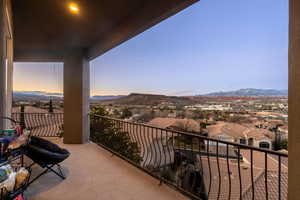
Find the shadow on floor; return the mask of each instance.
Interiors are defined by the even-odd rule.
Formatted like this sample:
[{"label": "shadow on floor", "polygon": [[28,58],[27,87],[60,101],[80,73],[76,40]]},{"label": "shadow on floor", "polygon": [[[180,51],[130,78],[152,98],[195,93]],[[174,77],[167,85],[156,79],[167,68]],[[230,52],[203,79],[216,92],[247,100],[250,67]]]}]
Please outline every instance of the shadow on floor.
[{"label": "shadow on floor", "polygon": [[[47,191],[54,187],[56,187],[65,180],[62,179],[54,173],[50,171],[45,174],[32,183],[24,193],[25,197],[29,198],[35,196],[39,194]],[[35,177],[45,170],[36,164],[32,169],[31,179]],[[69,170],[65,167],[62,164],[62,169],[63,173],[67,180],[69,174]],[[56,169],[58,168],[54,167],[55,170],[58,170]]]}]

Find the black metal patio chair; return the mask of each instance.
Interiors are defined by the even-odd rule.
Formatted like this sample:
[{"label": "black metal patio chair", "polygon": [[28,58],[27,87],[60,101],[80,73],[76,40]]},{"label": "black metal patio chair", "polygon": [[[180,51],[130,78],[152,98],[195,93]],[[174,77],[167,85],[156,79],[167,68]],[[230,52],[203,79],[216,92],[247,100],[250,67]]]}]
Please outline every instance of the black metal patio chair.
[{"label": "black metal patio chair", "polygon": [[[27,168],[31,169],[35,164],[39,165],[40,167],[44,169],[44,171],[42,172],[30,181],[29,181],[28,185],[32,184],[35,181],[43,175],[49,172],[52,172],[58,176],[63,179],[65,179],[65,177],[63,173],[61,168],[60,163],[69,157],[70,153],[65,149],[61,148],[57,145],[45,139],[34,136],[32,136],[28,145],[27,144],[27,148],[26,155],[34,162],[27,167]],[[55,165],[57,167],[58,171],[54,170]]]}]

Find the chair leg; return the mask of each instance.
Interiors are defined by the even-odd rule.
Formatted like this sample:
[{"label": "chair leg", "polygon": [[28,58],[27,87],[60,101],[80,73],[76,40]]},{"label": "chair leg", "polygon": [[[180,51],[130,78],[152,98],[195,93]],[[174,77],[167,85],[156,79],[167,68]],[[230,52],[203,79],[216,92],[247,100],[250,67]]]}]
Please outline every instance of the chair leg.
[{"label": "chair leg", "polygon": [[47,169],[48,169],[64,180],[65,178],[65,177],[61,169],[61,166],[58,164],[56,165],[59,171],[58,173],[57,171],[53,169],[53,166],[48,167],[47,165]]},{"label": "chair leg", "polygon": [[65,176],[62,170],[62,166],[61,168],[60,164],[57,164],[58,169],[61,175],[65,178]]},{"label": "chair leg", "polygon": [[40,177],[45,174],[50,170],[48,168],[46,169],[41,173],[30,181],[29,182],[27,185],[28,187],[30,185]]},{"label": "chair leg", "polygon": [[[63,173],[60,165],[58,164],[55,164],[51,165],[45,166],[46,168],[43,172],[38,175],[29,182],[27,186],[29,186],[31,184],[43,175],[50,171],[54,173],[62,179],[63,179],[64,181],[65,177]],[[52,168],[56,165],[59,171],[60,172],[58,172]],[[36,163],[33,163],[29,166],[31,167]]]}]

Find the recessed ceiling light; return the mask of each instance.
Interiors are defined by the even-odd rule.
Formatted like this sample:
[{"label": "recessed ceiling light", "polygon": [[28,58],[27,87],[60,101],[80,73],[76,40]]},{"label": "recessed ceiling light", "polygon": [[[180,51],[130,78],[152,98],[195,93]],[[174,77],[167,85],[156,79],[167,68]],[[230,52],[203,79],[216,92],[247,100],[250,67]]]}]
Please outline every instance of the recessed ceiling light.
[{"label": "recessed ceiling light", "polygon": [[71,13],[76,14],[78,14],[80,10],[78,4],[77,4],[73,2],[72,2],[68,4],[68,7]]}]

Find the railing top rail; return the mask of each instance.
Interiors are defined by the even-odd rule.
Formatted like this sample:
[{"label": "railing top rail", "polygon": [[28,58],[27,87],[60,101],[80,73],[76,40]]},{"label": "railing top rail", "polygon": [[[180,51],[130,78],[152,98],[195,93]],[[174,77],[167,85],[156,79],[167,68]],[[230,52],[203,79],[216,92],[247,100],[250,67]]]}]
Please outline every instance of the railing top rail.
[{"label": "railing top rail", "polygon": [[[65,114],[63,113],[54,113],[56,112],[52,113],[36,113],[28,112],[24,112],[24,114]],[[14,112],[11,114],[20,114],[23,112]]]},{"label": "railing top rail", "polygon": [[176,130],[166,129],[149,125],[142,123],[132,122],[114,118],[110,117],[93,114],[88,114],[92,116],[93,116],[110,120],[121,121],[119,122],[129,123],[135,125],[144,126],[144,127],[156,129],[164,131],[171,132],[187,136],[197,137],[197,138],[205,140],[233,146],[238,147],[242,149],[248,149],[257,151],[261,152],[275,155],[284,157],[288,157],[288,154],[283,152],[281,152],[265,149],[260,148],[246,145],[232,142],[222,140],[214,138],[207,136],[200,135],[193,133],[180,131]]}]

